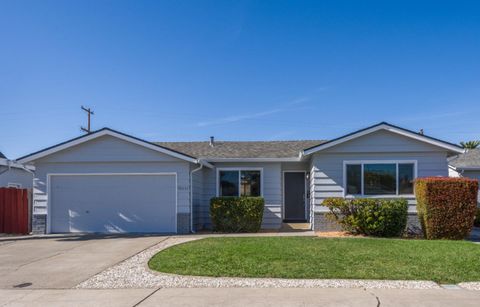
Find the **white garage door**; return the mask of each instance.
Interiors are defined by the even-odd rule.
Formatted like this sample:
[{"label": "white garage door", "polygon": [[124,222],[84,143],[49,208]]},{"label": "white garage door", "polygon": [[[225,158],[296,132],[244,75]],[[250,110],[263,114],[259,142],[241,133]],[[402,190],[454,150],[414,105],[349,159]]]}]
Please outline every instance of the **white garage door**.
[{"label": "white garage door", "polygon": [[99,174],[91,174],[87,175],[50,175],[50,232],[55,233],[78,232],[123,233],[141,232],[145,233],[176,232],[176,174],[153,175],[135,174],[107,175]]}]

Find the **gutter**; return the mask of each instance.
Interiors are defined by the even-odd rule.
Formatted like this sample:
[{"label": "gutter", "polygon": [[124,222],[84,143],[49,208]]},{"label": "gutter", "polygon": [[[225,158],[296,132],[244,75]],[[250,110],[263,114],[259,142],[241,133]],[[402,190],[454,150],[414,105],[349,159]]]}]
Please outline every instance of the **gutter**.
[{"label": "gutter", "polygon": [[[193,174],[198,171],[202,170],[205,163],[206,162],[202,163],[202,161],[198,160],[197,159],[198,162],[196,163],[200,164],[200,166],[190,172],[190,231],[191,233],[195,233],[194,229],[193,228]],[[207,163],[209,165],[213,167],[211,164]]]}]

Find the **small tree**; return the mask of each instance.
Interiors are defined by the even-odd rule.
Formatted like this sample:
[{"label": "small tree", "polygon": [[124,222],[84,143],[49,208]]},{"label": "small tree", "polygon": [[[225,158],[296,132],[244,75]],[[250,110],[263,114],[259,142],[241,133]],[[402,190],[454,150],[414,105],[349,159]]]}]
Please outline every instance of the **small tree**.
[{"label": "small tree", "polygon": [[461,147],[465,149],[474,149],[480,146],[480,141],[478,140],[474,141],[460,142]]}]

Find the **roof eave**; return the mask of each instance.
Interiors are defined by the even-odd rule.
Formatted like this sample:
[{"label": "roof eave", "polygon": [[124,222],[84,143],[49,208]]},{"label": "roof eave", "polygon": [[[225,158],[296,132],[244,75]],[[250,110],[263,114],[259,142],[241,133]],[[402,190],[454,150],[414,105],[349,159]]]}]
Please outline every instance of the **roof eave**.
[{"label": "roof eave", "polygon": [[456,145],[443,141],[419,134],[409,130],[402,128],[386,123],[382,122],[382,123],[357,131],[335,139],[320,145],[314,147],[308,148],[302,151],[302,155],[306,156],[325,149],[332,147],[368,134],[381,130],[385,130],[428,143],[432,145],[444,148],[454,153],[463,153],[464,149]]},{"label": "roof eave", "polygon": [[198,164],[199,163],[199,159],[164,147],[126,134],[107,128],[103,128],[96,131],[58,144],[19,158],[16,161],[23,164],[31,162],[60,151],[86,142],[105,135],[109,135],[159,152],[175,157],[179,159]]},{"label": "roof eave", "polygon": [[206,158],[205,160],[212,163],[231,162],[298,162],[302,161],[301,157],[282,157],[278,158]]}]

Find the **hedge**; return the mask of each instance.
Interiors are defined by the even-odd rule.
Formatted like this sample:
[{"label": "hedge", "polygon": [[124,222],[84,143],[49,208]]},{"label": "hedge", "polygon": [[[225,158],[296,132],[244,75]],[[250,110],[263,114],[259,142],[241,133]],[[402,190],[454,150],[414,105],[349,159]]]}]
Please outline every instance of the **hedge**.
[{"label": "hedge", "polygon": [[210,214],[213,225],[214,231],[225,232],[257,232],[260,230],[263,217],[264,207],[264,199],[261,197],[216,197],[211,199],[210,206]]},{"label": "hedge", "polygon": [[426,239],[463,239],[468,236],[472,229],[476,213],[477,207],[478,180],[466,178],[429,177],[427,178],[420,178],[415,180],[415,192],[417,200],[417,213]]},{"label": "hedge", "polygon": [[405,230],[407,222],[408,208],[408,202],[404,199],[385,199],[363,198],[352,199],[334,198],[329,198],[324,200],[322,204],[328,207],[330,211],[327,215],[328,218],[335,221],[341,225],[344,230],[352,233],[383,237],[394,237],[401,236]]}]

